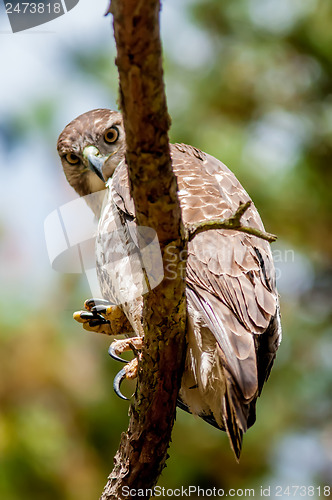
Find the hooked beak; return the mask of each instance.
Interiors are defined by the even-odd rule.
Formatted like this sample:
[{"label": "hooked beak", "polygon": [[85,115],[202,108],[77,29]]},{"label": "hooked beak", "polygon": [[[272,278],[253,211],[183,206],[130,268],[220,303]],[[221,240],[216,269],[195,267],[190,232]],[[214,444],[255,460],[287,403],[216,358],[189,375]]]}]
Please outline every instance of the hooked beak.
[{"label": "hooked beak", "polygon": [[106,182],[102,170],[105,162],[109,156],[102,156],[99,151],[95,146],[89,146],[84,149],[83,153],[83,157],[86,158],[88,168],[92,171],[104,182]]}]

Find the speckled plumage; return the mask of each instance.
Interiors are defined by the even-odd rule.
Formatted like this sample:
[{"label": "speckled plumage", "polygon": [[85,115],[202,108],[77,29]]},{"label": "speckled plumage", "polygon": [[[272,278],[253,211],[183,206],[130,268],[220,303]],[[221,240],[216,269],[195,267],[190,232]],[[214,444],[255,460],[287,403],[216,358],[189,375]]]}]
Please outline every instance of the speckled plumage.
[{"label": "speckled plumage", "polygon": [[[243,432],[255,422],[255,403],[270,372],[281,337],[279,310],[273,261],[269,244],[258,237],[232,230],[210,230],[196,235],[188,244],[187,266],[188,344],[185,369],[180,394],[183,406],[228,433],[237,458],[240,453]],[[241,203],[247,202],[250,198],[233,174],[223,163],[193,147],[175,143],[171,148],[173,170],[177,178],[178,192],[184,224],[230,217]],[[113,169],[101,214],[97,239],[97,266],[101,288],[106,299],[114,300],[116,276],[127,272],[125,266],[132,265],[131,272],[139,271],[141,263],[136,252],[134,203],[130,195],[127,167],[124,158],[124,132],[121,124],[121,147]],[[101,130],[104,122],[104,129],[114,120],[120,123],[121,115],[107,110],[96,110],[76,119],[75,127],[66,126],[65,136],[59,139],[60,157],[63,143],[68,148],[72,142],[74,151],[89,143],[94,144],[94,120],[98,114],[97,127]],[[142,296],[127,302],[122,305],[136,335],[142,335],[141,317],[142,309]],[[107,262],[114,261],[115,245],[110,236],[117,229],[121,229],[121,239],[117,249],[120,253],[129,250],[133,259],[107,271]],[[263,231],[263,224],[255,207],[252,203],[240,221],[245,224]],[[77,172],[74,174],[63,164],[69,182],[81,195],[90,193],[86,184],[84,189],[88,191],[82,193],[82,180],[77,181]]]}]

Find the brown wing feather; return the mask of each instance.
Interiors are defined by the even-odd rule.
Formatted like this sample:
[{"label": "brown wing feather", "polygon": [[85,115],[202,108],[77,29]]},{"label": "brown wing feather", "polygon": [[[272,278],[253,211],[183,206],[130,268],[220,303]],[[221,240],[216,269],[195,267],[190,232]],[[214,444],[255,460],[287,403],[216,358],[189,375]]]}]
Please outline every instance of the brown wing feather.
[{"label": "brown wing feather", "polygon": [[[192,291],[188,295],[188,299],[194,301],[198,310],[202,311],[209,327],[217,340],[226,377],[226,391],[224,407],[225,425],[237,457],[243,433],[255,420],[255,401],[271,368],[279,342],[280,331],[276,319],[278,315],[273,262],[269,244],[263,240],[236,231],[214,230],[199,234],[188,244],[187,281]],[[173,167],[178,179],[179,191],[184,223],[190,223],[228,217],[235,212],[239,204],[250,200],[249,196],[228,168],[216,159],[187,146],[175,145],[172,149]],[[252,204],[242,218],[243,223],[259,229],[264,229],[261,219],[255,207]]]}]

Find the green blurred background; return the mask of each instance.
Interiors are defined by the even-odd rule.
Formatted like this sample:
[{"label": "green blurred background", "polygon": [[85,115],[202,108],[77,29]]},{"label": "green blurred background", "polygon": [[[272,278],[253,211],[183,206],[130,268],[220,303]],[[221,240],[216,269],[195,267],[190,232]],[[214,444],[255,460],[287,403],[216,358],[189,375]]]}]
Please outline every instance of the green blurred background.
[{"label": "green blurred background", "polygon": [[[256,203],[268,231],[278,234],[278,242],[273,245],[280,293],[284,336],[272,374],[258,404],[256,425],[246,433],[240,465],[235,462],[225,435],[201,421],[178,410],[167,466],[157,484],[170,488],[193,485],[209,488],[254,488],[258,497],[260,486],[272,486],[271,499],[276,485],[332,485],[332,328],[331,324],[332,278],[331,194],[332,160],[332,3],[327,0],[165,0],[161,15],[166,89],[172,122],[171,141],[189,143],[221,159],[232,169]],[[107,0],[81,0],[75,10],[42,27],[13,35],[2,7],[0,22],[2,68],[0,110],[1,199],[0,204],[1,309],[0,316],[0,499],[94,500],[100,496],[122,433],[128,426],[128,403],[117,399],[112,390],[112,379],[119,367],[107,354],[109,339],[86,333],[71,318],[91,293],[83,275],[60,274],[53,271],[47,255],[42,222],[50,212],[75,197],[62,174],[55,147],[58,135],[69,120],[94,107],[117,107],[117,72],[114,64],[115,50],[109,18],[103,18]],[[323,496],[317,488],[311,498]]]}]

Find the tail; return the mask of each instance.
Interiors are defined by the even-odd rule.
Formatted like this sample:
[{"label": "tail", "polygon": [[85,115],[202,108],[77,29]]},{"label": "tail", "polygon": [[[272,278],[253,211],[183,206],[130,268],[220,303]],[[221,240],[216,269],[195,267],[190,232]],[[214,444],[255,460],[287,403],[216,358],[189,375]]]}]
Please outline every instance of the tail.
[{"label": "tail", "polygon": [[239,461],[242,447],[243,434],[254,424],[256,417],[255,408],[256,402],[256,398],[250,401],[245,401],[242,395],[238,393],[237,388],[233,381],[229,380],[229,382],[226,377],[226,389],[223,402],[224,409],[223,414],[223,419],[226,431],[237,461]]},{"label": "tail", "polygon": [[224,423],[226,431],[230,441],[231,447],[235,455],[237,461],[239,461],[240,456],[242,447],[242,443],[244,430],[237,418],[236,410],[235,409],[228,388],[226,391],[224,398]]}]

